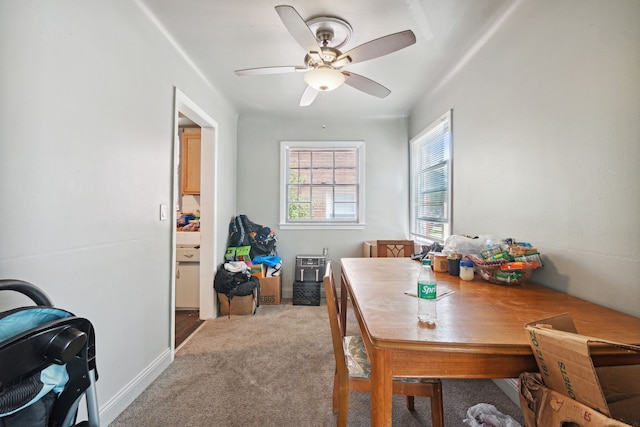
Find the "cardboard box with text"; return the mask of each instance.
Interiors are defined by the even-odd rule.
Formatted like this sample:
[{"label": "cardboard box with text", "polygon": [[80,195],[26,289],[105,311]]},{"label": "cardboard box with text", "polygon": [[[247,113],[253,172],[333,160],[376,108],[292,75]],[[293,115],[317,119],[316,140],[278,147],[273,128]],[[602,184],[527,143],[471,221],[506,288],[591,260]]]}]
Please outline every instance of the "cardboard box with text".
[{"label": "cardboard box with text", "polygon": [[591,427],[626,427],[629,425],[598,412],[592,408],[578,402],[569,397],[552,390],[544,386],[539,373],[522,373],[519,378],[519,396],[521,408],[526,427],[564,427],[568,426]]},{"label": "cardboard box with text", "polygon": [[582,335],[578,333],[570,315],[566,313],[561,315],[528,323],[525,328],[545,386],[591,408],[605,415],[632,425],[640,422],[640,364],[619,366],[595,366],[592,357],[593,350],[637,355],[640,362],[640,347]]},{"label": "cardboard box with text", "polygon": [[270,277],[259,278],[260,286],[260,305],[279,305],[281,302],[282,291],[281,284],[281,276],[274,276]]}]

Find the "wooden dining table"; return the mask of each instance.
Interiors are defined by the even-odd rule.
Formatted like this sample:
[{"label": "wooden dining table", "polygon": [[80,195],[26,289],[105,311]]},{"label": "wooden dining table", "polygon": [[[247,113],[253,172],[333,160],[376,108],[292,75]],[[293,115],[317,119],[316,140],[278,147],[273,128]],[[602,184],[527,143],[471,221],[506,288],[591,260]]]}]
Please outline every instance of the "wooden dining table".
[{"label": "wooden dining table", "polygon": [[[523,372],[538,372],[537,367],[524,326],[528,323],[569,312],[579,333],[612,341],[630,344],[640,344],[640,318],[625,314],[544,286],[528,283],[516,285],[501,285],[489,283],[476,275],[473,281],[465,281],[445,273],[435,273],[440,293],[451,292],[437,301],[437,319],[435,328],[424,327],[417,320],[417,298],[406,293],[416,291],[420,263],[409,258],[342,258],[341,263],[341,304],[344,309],[350,298],[371,365],[371,420],[373,426],[392,426],[392,377],[405,377],[489,379],[516,378]],[[606,365],[640,363],[640,356],[603,347],[592,349],[594,364]],[[341,313],[343,325],[346,325],[346,308]]]}]

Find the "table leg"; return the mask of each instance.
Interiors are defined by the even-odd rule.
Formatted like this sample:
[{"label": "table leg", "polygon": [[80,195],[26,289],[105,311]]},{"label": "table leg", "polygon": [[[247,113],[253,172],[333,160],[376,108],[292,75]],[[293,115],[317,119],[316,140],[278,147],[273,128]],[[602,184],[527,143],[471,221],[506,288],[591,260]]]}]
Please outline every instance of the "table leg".
[{"label": "table leg", "polygon": [[369,356],[371,365],[371,372],[370,377],[371,383],[371,426],[392,427],[392,407],[393,391],[392,376],[390,358],[390,352],[383,350],[374,350],[373,352],[369,352]]},{"label": "table leg", "polygon": [[340,292],[341,296],[340,317],[341,326],[342,326],[341,331],[343,336],[347,335],[346,334],[346,329],[347,307],[347,301],[348,293],[344,275],[341,274],[341,287]]}]

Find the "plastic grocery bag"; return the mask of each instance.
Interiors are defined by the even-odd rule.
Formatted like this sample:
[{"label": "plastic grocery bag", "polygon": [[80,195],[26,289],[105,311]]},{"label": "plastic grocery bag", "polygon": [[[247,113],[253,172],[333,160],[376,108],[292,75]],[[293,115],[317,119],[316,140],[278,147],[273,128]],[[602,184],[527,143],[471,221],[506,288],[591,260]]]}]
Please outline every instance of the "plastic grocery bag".
[{"label": "plastic grocery bag", "polygon": [[485,403],[480,403],[467,410],[467,418],[462,421],[472,427],[522,427],[519,423],[511,417],[503,414],[496,409],[493,405]]},{"label": "plastic grocery bag", "polygon": [[461,235],[451,235],[445,242],[442,252],[445,254],[458,253],[464,256],[471,253],[474,254],[479,254],[482,250],[486,249],[484,238],[472,238]]}]

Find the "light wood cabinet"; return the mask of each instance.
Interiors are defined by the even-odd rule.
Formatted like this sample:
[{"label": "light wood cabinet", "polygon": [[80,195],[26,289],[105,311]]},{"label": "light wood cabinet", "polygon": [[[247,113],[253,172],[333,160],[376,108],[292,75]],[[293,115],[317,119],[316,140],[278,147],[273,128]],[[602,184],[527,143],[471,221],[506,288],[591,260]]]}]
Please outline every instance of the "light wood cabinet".
[{"label": "light wood cabinet", "polygon": [[182,194],[200,194],[201,153],[201,134],[200,129],[185,129],[182,134],[181,143],[181,186]]}]

